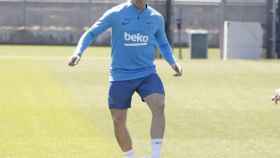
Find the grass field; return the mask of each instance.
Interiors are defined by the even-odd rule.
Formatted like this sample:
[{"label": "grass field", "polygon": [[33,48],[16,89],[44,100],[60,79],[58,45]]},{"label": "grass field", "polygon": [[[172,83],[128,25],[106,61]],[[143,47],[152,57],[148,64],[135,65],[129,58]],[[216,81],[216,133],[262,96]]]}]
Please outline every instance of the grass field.
[{"label": "grass field", "polygon": [[[73,47],[41,46],[9,46],[1,45],[0,50],[0,149],[0,158],[122,158],[112,133],[112,125],[107,105],[108,77],[108,68],[110,61],[108,48],[90,48],[78,67],[70,68],[66,65],[68,57],[73,52]],[[167,129],[163,152],[163,158],[280,158],[280,108],[272,104],[270,100],[274,89],[280,87],[280,62],[275,60],[247,61],[236,60],[230,61],[221,61],[217,59],[217,50],[210,50],[209,60],[193,60],[185,59],[181,61],[185,75],[181,78],[174,78],[168,65],[162,60],[157,61],[159,73],[164,83],[167,94]],[[146,107],[135,94],[132,108],[129,113],[129,125],[132,135],[136,152],[139,157],[146,155],[150,152],[149,139],[149,131],[150,113]]]}]

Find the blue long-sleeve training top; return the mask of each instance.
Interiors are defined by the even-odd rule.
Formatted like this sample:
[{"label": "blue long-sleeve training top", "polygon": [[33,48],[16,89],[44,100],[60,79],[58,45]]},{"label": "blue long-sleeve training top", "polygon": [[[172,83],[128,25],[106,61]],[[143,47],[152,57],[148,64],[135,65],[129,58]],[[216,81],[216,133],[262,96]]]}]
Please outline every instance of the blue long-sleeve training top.
[{"label": "blue long-sleeve training top", "polygon": [[156,48],[159,47],[162,55],[170,65],[175,64],[175,60],[169,43],[166,36],[164,24],[164,20],[161,14],[147,4],[145,10],[139,10],[135,5],[130,2],[126,2],[110,9],[104,13],[102,17],[95,22],[89,30],[85,32],[79,41],[75,54],[82,55],[85,50],[96,38],[99,34],[112,27],[112,38],[111,40],[112,50],[111,54],[112,60],[110,71],[110,81],[114,81],[129,80],[144,77],[156,72],[155,64],[154,63],[156,52]]}]

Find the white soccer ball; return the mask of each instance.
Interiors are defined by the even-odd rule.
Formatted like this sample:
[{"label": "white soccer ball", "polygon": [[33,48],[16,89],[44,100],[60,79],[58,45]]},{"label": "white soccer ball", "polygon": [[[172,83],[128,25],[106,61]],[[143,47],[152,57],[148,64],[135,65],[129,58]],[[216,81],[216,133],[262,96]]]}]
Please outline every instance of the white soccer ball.
[{"label": "white soccer ball", "polygon": [[275,94],[280,96],[280,88],[275,90]]}]

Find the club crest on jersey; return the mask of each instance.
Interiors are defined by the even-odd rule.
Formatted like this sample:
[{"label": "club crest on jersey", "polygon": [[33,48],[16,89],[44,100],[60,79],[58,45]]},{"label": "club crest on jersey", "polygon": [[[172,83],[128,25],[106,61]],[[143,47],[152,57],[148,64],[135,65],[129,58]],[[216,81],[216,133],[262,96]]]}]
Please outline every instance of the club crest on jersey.
[{"label": "club crest on jersey", "polygon": [[125,42],[124,45],[127,46],[133,47],[133,46],[135,47],[140,46],[144,46],[148,45],[149,40],[149,36],[141,34],[142,33],[130,33],[124,32],[124,38]]}]

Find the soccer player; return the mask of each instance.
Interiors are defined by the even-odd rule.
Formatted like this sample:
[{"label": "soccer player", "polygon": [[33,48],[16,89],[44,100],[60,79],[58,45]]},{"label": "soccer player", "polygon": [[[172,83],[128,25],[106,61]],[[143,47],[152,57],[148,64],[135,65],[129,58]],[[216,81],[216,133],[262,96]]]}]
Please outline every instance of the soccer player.
[{"label": "soccer player", "polygon": [[275,91],[275,95],[272,97],[272,101],[274,101],[276,105],[277,103],[278,105],[278,103],[280,100],[280,88]]},{"label": "soccer player", "polygon": [[112,8],[105,12],[101,18],[95,22],[91,28],[86,32],[82,36],[75,51],[68,64],[73,67],[79,62],[84,51],[97,37],[101,33],[112,27],[112,51],[111,53],[112,61],[110,69],[110,84],[108,100],[109,106],[113,120],[115,137],[121,149],[124,153],[124,158],[134,158],[134,152],[131,138],[126,125],[127,115],[127,111],[131,106],[132,93],[136,92],[140,95],[142,100],[147,104],[152,114],[152,119],[150,132],[152,153],[151,158],[160,158],[160,151],[163,140],[165,127],[165,116],[164,112],[165,102],[165,94],[163,85],[160,78],[157,74],[155,64],[154,64],[156,48],[159,47],[164,58],[175,72],[175,76],[182,76],[182,68],[177,64],[166,36],[164,26],[165,22],[161,14],[147,4],[145,0],[131,0]]}]

